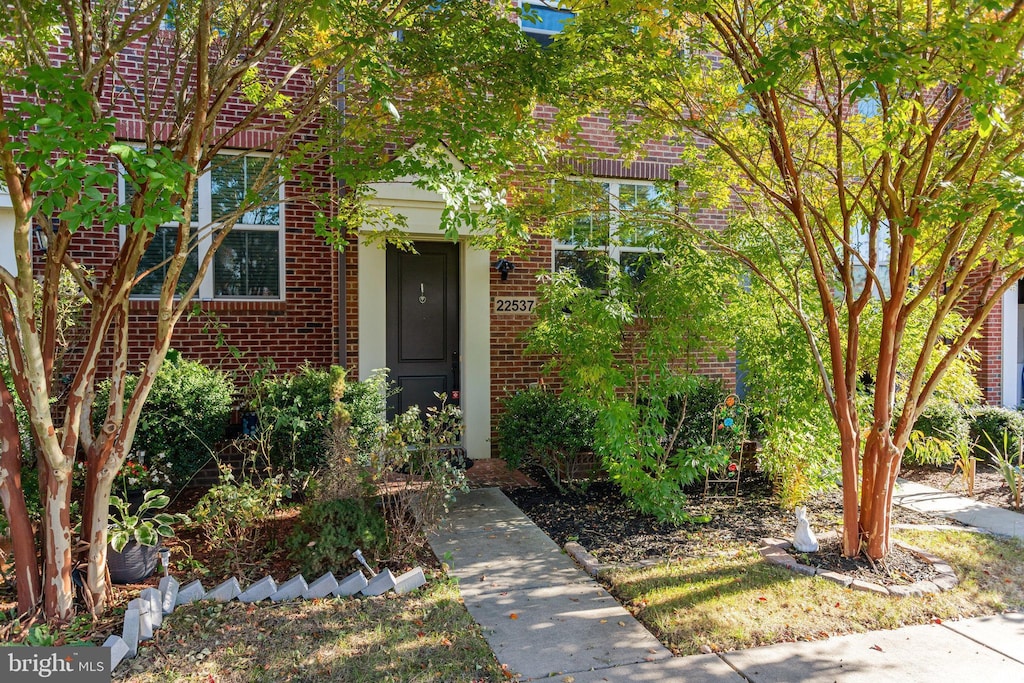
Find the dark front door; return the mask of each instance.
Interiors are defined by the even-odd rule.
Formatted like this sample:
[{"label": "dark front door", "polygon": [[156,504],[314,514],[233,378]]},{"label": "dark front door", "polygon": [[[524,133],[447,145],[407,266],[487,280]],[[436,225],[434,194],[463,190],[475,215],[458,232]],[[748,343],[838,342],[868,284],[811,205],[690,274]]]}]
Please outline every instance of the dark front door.
[{"label": "dark front door", "polygon": [[458,245],[445,242],[417,242],[415,254],[388,247],[386,267],[387,327],[387,360],[391,378],[401,390],[389,403],[388,418],[417,404],[422,410],[438,403],[434,392],[446,392],[450,399],[457,397],[459,377],[458,357],[459,347],[459,280]]}]

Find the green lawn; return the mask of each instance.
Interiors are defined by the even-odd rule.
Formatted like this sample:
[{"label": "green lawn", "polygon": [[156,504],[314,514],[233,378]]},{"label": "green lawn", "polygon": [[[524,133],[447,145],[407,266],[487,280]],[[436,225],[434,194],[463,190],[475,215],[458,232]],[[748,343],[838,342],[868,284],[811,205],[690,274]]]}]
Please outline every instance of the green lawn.
[{"label": "green lawn", "polygon": [[897,538],[941,556],[953,565],[962,583],[953,591],[916,598],[897,598],[850,590],[820,578],[802,576],[764,561],[756,549],[746,546],[706,557],[640,569],[612,571],[602,576],[619,599],[667,645],[679,654],[738,649],[786,641],[819,639],[838,634],[865,631],[989,614],[1013,607],[1024,608],[1024,543],[962,532],[898,532]]}]

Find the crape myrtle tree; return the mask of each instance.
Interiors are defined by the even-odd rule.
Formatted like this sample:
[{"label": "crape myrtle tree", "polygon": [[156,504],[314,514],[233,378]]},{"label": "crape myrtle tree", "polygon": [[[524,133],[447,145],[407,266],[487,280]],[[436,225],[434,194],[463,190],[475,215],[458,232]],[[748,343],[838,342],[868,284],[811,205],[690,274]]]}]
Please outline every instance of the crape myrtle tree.
[{"label": "crape myrtle tree", "polygon": [[[704,240],[730,253],[782,300],[806,336],[840,440],[844,509],[843,553],[881,558],[888,552],[892,495],[903,452],[918,416],[955,358],[968,347],[994,306],[1022,275],[1021,236],[1024,232],[1024,58],[1024,2],[964,1],[652,0],[582,0],[573,4],[578,16],[558,42],[578,67],[574,97],[559,103],[566,119],[600,109],[608,112],[627,151],[664,136],[688,146],[677,171],[684,206],[717,208],[746,216],[742,231],[703,231]],[[858,406],[859,379],[866,373],[874,387],[869,404]],[[680,217],[675,228],[701,229]],[[924,330],[908,344],[907,329]],[[865,335],[870,317],[879,319]]]},{"label": "crape myrtle tree", "polygon": [[[106,570],[108,503],[112,481],[125,460],[153,381],[169,348],[175,324],[191,310],[200,283],[238,216],[276,199],[281,182],[305,188],[323,212],[316,228],[328,242],[340,245],[367,221],[396,218],[365,210],[365,183],[414,175],[449,199],[443,227],[451,232],[467,222],[500,237],[503,230],[519,231],[486,181],[509,159],[508,151],[528,151],[533,80],[547,58],[508,21],[507,8],[482,0],[440,4],[421,0],[13,0],[0,15],[0,161],[14,212],[13,250],[16,270],[0,269],[0,319],[8,378],[0,377],[0,493],[13,542],[20,613],[42,604],[46,618],[65,621],[74,614],[72,568],[84,564],[86,602],[95,614],[107,605]],[[192,221],[196,183],[240,133],[260,134],[263,164],[255,167],[234,206],[205,226]],[[21,483],[22,452],[15,415],[16,401],[26,409],[38,462],[43,512],[38,537],[33,532]],[[69,273],[85,301],[81,349],[53,376],[69,288],[60,286]],[[145,276],[162,276],[155,324],[144,328],[129,317],[129,297]],[[72,466],[79,453],[85,454],[86,478],[80,534],[69,517]],[[177,238],[166,260],[154,267],[139,267],[158,227],[171,225]],[[116,253],[102,262],[82,262],[99,237],[120,230]],[[133,390],[125,396],[129,348],[141,349],[145,360]],[[107,405],[93,404],[101,367],[109,367],[111,386]],[[475,170],[473,177],[445,162],[441,143]],[[317,181],[316,168],[330,169],[338,181],[329,193]],[[45,254],[33,249],[34,229],[49,240]],[[209,245],[197,258],[193,252],[201,240]]]}]

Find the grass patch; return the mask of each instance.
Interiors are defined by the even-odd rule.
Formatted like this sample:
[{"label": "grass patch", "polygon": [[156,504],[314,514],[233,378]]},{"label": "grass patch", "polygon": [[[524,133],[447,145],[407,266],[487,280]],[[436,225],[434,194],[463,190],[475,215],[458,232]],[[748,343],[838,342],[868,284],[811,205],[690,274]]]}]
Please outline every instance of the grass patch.
[{"label": "grass patch", "polygon": [[764,561],[755,549],[745,546],[712,556],[679,561],[648,568],[612,571],[602,576],[616,596],[673,651],[681,655],[695,654],[707,648],[723,651],[797,640],[816,640],[836,635],[996,613],[1009,608],[1024,608],[1024,543],[964,532],[899,532],[896,537],[941,556],[954,567],[962,583],[952,591],[915,598],[897,598],[850,590],[820,578],[803,576]]},{"label": "grass patch", "polygon": [[391,594],[374,598],[348,598],[259,605],[197,603],[174,611],[165,621],[152,646],[143,645],[138,658],[121,665],[113,679],[144,683],[161,681],[234,682],[320,681],[332,680],[359,683],[434,681],[504,681],[501,670],[476,625],[462,604],[455,583],[438,576],[429,577],[426,587],[402,596]]}]

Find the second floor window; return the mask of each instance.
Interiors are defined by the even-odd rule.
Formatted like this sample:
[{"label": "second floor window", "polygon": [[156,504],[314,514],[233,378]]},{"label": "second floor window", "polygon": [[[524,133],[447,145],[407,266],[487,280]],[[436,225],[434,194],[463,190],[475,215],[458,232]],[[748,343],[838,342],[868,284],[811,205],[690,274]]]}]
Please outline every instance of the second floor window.
[{"label": "second floor window", "polygon": [[562,8],[559,0],[521,0],[522,11],[521,25],[523,33],[545,46],[550,45],[554,36],[562,31],[567,23],[571,21],[575,15],[572,11]]}]

